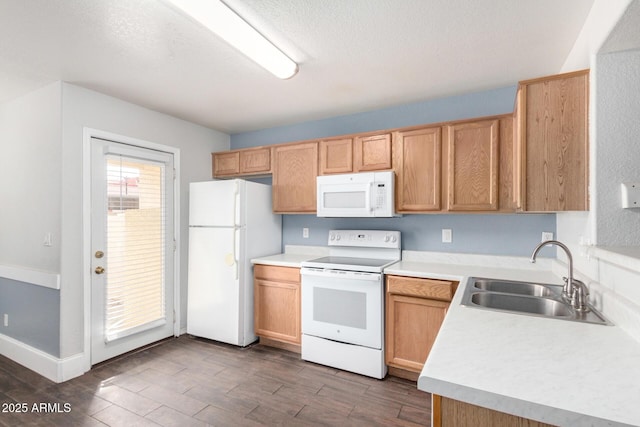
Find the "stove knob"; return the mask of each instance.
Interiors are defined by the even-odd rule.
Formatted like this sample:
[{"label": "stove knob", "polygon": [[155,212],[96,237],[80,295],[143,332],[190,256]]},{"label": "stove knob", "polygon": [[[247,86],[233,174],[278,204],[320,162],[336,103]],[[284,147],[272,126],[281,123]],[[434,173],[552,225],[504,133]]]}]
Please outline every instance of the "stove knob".
[{"label": "stove knob", "polygon": [[397,237],[395,235],[391,237],[393,238],[391,239],[393,243],[394,241],[394,244],[397,240]]},{"label": "stove knob", "polygon": [[389,242],[390,240],[390,236],[388,235],[386,235],[384,239],[385,242]]},{"label": "stove knob", "polygon": [[341,238],[342,237],[338,234],[336,237],[336,239],[338,242]]},{"label": "stove knob", "polygon": [[329,237],[331,241],[335,240],[335,236],[334,234],[330,234],[330,235]]}]

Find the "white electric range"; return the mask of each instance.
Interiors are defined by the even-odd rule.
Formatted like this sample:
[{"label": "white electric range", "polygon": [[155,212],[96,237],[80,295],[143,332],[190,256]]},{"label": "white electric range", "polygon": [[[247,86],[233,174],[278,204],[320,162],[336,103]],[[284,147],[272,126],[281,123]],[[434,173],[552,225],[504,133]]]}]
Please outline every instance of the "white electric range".
[{"label": "white electric range", "polygon": [[400,260],[401,256],[401,235],[399,231],[365,230],[330,230],[328,242],[330,256],[303,262],[301,271],[302,281],[302,336],[301,355],[302,359],[377,378],[384,378],[387,370],[384,358],[384,268]]}]

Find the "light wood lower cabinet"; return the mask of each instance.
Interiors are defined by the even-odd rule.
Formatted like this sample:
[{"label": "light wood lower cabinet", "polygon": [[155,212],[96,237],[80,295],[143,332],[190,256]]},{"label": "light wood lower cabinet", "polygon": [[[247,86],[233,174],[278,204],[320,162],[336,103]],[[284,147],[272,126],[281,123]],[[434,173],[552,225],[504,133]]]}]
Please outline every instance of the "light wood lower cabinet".
[{"label": "light wood lower cabinet", "polygon": [[508,414],[448,398],[443,397],[436,395],[432,395],[432,427],[553,427],[552,425]]},{"label": "light wood lower cabinet", "polygon": [[271,342],[287,344],[281,347],[298,352],[301,341],[301,303],[300,299],[301,291],[300,268],[260,265],[254,265],[254,326],[256,335],[262,338],[266,338]]},{"label": "light wood lower cabinet", "polygon": [[441,326],[456,288],[457,282],[388,275],[386,279],[386,331],[385,358],[388,366],[415,373],[420,373]]}]

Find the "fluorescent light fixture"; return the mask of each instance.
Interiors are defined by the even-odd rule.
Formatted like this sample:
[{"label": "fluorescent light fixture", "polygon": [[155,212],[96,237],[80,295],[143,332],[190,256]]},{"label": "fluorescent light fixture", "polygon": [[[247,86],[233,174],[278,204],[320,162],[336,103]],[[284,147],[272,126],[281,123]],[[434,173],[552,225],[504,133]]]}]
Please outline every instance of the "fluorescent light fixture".
[{"label": "fluorescent light fixture", "polygon": [[293,77],[298,72],[298,65],[258,32],[220,0],[168,0],[173,4],[197,21],[219,36],[255,62],[279,78],[286,79]]}]

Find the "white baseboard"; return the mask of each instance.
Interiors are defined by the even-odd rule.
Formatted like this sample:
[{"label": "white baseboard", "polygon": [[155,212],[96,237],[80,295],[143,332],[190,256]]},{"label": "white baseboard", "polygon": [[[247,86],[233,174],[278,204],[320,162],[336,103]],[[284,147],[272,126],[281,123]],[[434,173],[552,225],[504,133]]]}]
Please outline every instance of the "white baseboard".
[{"label": "white baseboard", "polygon": [[84,354],[80,353],[63,359],[60,359],[5,335],[0,334],[0,354],[16,362],[56,383],[60,383],[81,375],[85,373],[85,365]]}]

